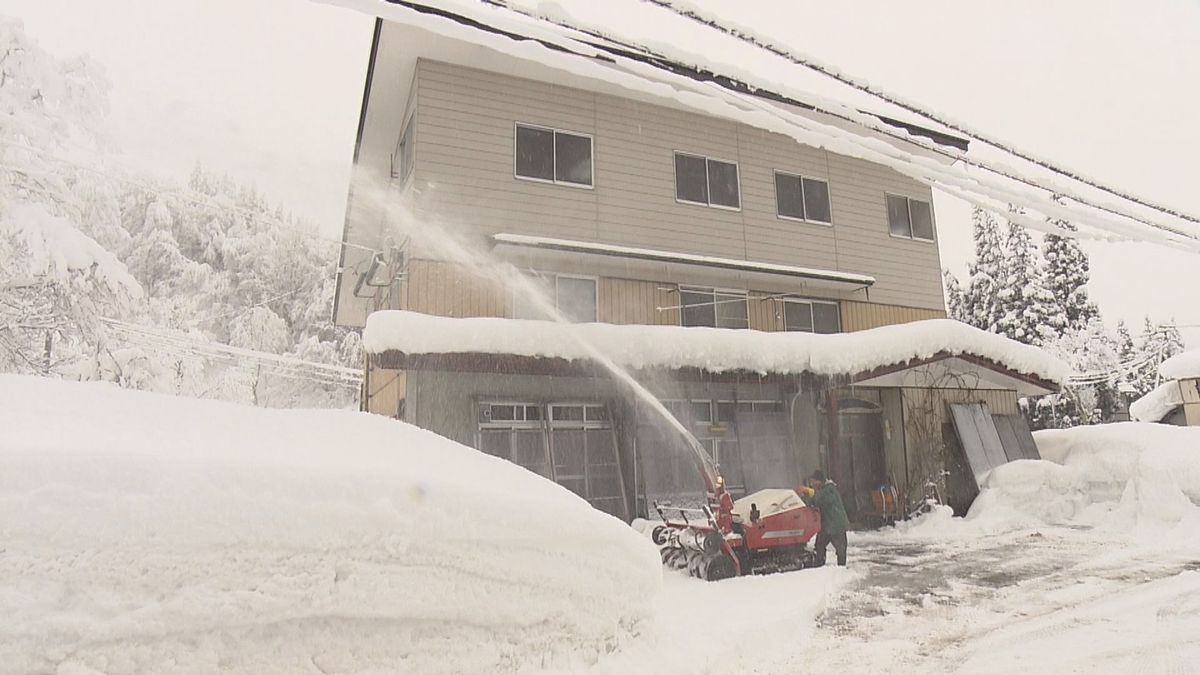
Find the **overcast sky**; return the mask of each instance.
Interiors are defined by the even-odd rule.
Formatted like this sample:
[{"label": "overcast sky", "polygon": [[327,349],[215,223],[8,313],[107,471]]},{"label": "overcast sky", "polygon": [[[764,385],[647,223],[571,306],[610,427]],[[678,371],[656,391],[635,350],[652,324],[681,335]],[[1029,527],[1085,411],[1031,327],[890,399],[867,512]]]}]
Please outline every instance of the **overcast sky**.
[{"label": "overcast sky", "polygon": [[[1080,170],[1193,212],[1200,212],[1200,176],[1194,161],[1200,150],[1200,86],[1200,0],[1009,0],[1002,2],[847,0],[828,2],[703,0],[705,4],[720,5],[822,60]],[[114,144],[125,152],[127,165],[182,179],[196,162],[258,186],[272,199],[313,220],[331,237],[339,234],[371,32],[370,17],[304,0],[0,0],[0,13],[24,19],[28,33],[50,51],[63,56],[86,53],[105,66],[112,85],[110,122]],[[1195,273],[1200,256],[1139,244],[1093,244],[1093,291],[1107,317],[1140,323],[1142,315],[1200,325]],[[943,263],[961,275],[970,251],[969,210],[960,202],[939,196],[936,203]],[[1200,330],[1188,330],[1189,341],[1200,344]]]}]

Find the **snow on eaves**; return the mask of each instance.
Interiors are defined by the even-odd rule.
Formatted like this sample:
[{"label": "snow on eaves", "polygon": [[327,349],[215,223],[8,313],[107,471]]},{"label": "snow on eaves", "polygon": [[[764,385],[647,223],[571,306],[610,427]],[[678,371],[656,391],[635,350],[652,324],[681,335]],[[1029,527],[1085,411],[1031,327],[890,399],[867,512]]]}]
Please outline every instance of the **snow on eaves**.
[{"label": "snow on eaves", "polygon": [[394,351],[410,355],[472,353],[580,360],[591,360],[588,345],[621,366],[637,370],[697,368],[711,372],[743,371],[782,374],[851,375],[943,354],[984,358],[1015,372],[1062,384],[1071,372],[1066,364],[1039,349],[948,319],[927,320],[850,333],[823,335],[805,333],[647,325],[577,324],[495,318],[447,318],[406,311],[382,311],[369,316],[363,334],[364,347],[371,355]]},{"label": "snow on eaves", "polygon": [[1200,350],[1193,350],[1178,354],[1164,361],[1159,368],[1159,373],[1165,378],[1174,380],[1194,378],[1200,378]]},{"label": "snow on eaves", "polygon": [[[618,88],[635,95],[653,97],[669,105],[787,136],[802,144],[889,167],[907,177],[1006,217],[1030,229],[1081,238],[1147,241],[1191,251],[1200,250],[1200,229],[1183,218],[1112,200],[1108,194],[1076,184],[1064,185],[1039,166],[1012,167],[977,154],[938,150],[925,139],[899,131],[853,105],[845,90],[836,95],[817,95],[800,68],[729,37],[701,29],[691,21],[639,2],[481,3],[470,0],[317,0],[410,26],[447,40],[477,45],[516,59],[546,65],[561,73]],[[627,44],[635,52],[657,55],[670,62],[734,78],[753,90],[772,91],[816,107],[823,114],[813,115],[671,71],[656,64],[604,49],[607,43]],[[985,162],[990,169],[978,171],[958,160],[966,158]],[[1067,232],[1046,219],[1071,221],[1079,229]],[[1009,211],[1013,203],[1025,210]]]},{"label": "snow on eaves", "polygon": [[1177,407],[1183,403],[1182,393],[1179,382],[1175,380],[1170,380],[1160,385],[1135,401],[1130,406],[1129,410],[1132,420],[1140,422],[1159,422],[1165,418]]}]

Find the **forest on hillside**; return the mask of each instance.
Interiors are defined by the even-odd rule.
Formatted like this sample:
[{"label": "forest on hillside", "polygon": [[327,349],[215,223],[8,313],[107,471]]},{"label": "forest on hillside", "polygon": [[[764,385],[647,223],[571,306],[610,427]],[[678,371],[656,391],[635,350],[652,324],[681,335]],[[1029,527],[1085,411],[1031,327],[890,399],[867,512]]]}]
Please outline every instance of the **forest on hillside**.
[{"label": "forest on hillside", "polygon": [[0,260],[14,261],[0,269],[0,372],[32,373],[78,379],[112,381],[127,387],[276,406],[354,406],[358,396],[356,377],[362,358],[358,334],[331,326],[330,315],[337,251],[335,242],[319,237],[314,226],[271,204],[253,188],[197,167],[184,185],[120,168],[103,132],[108,88],[101,70],[86,58],[58,59],[36,46],[16,21],[0,20],[0,231]]}]

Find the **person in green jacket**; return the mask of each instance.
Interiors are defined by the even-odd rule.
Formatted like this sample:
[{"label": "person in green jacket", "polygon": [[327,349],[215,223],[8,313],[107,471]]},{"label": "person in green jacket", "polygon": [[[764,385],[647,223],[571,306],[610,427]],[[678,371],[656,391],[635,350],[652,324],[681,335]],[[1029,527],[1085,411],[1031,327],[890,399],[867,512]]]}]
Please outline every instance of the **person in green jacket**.
[{"label": "person in green jacket", "polygon": [[845,566],[847,559],[847,531],[849,523],[842,499],[833,480],[828,480],[822,470],[815,470],[808,480],[809,487],[814,491],[812,503],[821,513],[821,532],[817,535],[815,543],[816,567],[825,565],[828,545],[832,543],[835,549],[838,566]]}]

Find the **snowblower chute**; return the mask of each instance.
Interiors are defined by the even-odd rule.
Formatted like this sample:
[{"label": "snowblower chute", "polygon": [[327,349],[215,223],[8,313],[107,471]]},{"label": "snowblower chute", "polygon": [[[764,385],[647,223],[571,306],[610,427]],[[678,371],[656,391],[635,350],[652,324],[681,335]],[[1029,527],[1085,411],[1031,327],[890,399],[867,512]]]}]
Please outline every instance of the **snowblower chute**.
[{"label": "snowblower chute", "polygon": [[804,503],[794,489],[785,488],[764,489],[734,501],[726,489],[717,467],[705,449],[692,438],[687,443],[696,456],[707,490],[706,503],[699,508],[676,507],[666,503],[654,502],[655,509],[663,522],[652,530],[653,541],[659,546],[664,564],[675,569],[687,569],[691,575],[708,580],[717,580],[748,574],[761,574],[801,569],[812,565],[815,556],[806,545],[820,530],[820,513]]}]

